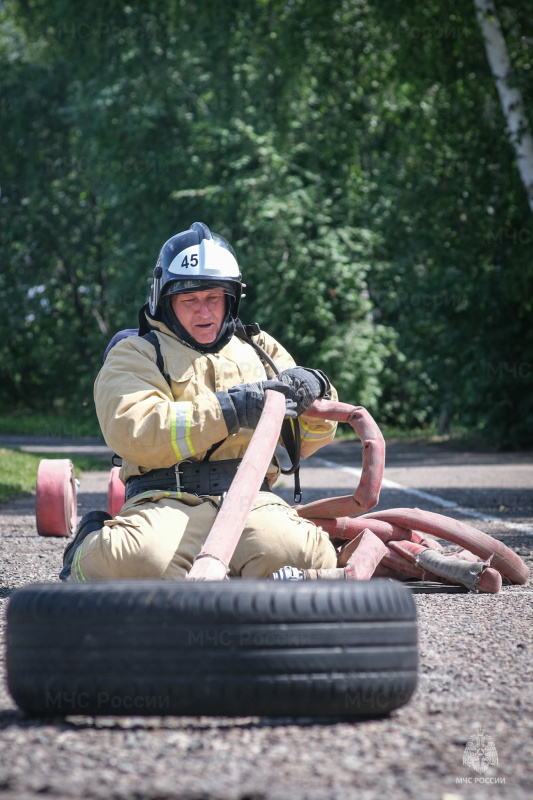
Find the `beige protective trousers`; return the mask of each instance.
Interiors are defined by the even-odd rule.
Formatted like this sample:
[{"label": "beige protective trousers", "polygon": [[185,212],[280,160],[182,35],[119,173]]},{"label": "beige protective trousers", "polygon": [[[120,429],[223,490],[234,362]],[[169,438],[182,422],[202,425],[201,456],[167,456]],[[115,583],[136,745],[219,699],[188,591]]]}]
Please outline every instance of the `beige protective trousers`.
[{"label": "beige protective trousers", "polygon": [[[184,579],[201,549],[216,517],[219,497],[202,497],[174,492],[150,492],[136,496],[126,503],[119,514],[105,524],[101,530],[90,533],[76,550],[69,580],[79,581],[99,579]],[[266,578],[285,565],[300,568],[332,568],[336,566],[336,554],[327,534],[320,528],[299,516],[284,500],[269,492],[260,492],[257,496],[230,564],[230,577]]]}]

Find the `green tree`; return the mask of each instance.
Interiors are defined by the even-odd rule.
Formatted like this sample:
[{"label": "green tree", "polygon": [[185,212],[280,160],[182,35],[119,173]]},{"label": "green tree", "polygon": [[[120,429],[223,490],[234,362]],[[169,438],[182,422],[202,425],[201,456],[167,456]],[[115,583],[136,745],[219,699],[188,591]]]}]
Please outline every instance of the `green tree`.
[{"label": "green tree", "polygon": [[[390,333],[373,324],[364,285],[373,243],[352,191],[364,178],[354,162],[357,149],[346,132],[347,109],[354,124],[361,114],[361,103],[353,105],[357,60],[337,68],[334,47],[345,49],[354,37],[348,24],[340,34],[323,26],[330,12],[298,2],[292,10],[263,3],[205,4],[201,16],[190,2],[130,6],[112,3],[92,10],[72,3],[10,2],[8,7],[24,45],[17,51],[13,40],[5,52],[6,81],[26,105],[7,114],[17,116],[5,160],[16,150],[19,133],[31,118],[35,137],[42,137],[44,119],[50,138],[44,142],[24,139],[31,179],[19,171],[22,155],[6,185],[4,254],[16,300],[11,304],[15,316],[24,318],[24,326],[10,350],[18,388],[16,402],[38,407],[43,403],[74,406],[89,401],[91,383],[107,339],[118,328],[133,325],[160,245],[169,235],[201,218],[235,242],[250,289],[249,305],[243,307],[295,351],[298,360],[326,368],[346,398],[375,407],[379,394],[379,374]],[[43,85],[30,106],[32,70],[38,73]],[[335,93],[320,94],[323,79],[335,82]],[[4,403],[14,398],[12,385],[4,390]]]},{"label": "green tree", "polygon": [[[527,444],[533,437],[531,391],[533,380],[533,336],[531,328],[533,225],[503,118],[472,2],[455,2],[451,11],[449,3],[433,0],[421,6],[408,6],[380,0],[375,4],[395,67],[389,74],[393,79],[373,101],[375,111],[376,201],[379,231],[385,243],[383,258],[385,268],[374,273],[370,291],[382,314],[382,320],[398,332],[400,352],[420,370],[420,391],[435,415],[444,410],[462,425],[479,430],[500,443]],[[532,22],[526,3],[513,3],[507,21],[514,29],[511,51],[526,99],[532,97],[524,45],[531,33]],[[397,404],[398,386],[388,385],[385,396]]]},{"label": "green tree", "polygon": [[[533,335],[530,324],[533,271],[531,218],[471,0],[435,0],[409,5],[390,0],[290,0],[238,0],[230,4],[186,0],[89,6],[64,0],[6,0],[0,7],[0,122],[5,133],[0,157],[1,197],[0,356],[6,381],[0,383],[2,408],[90,408],[92,382],[108,339],[117,329],[134,326],[161,243],[198,219],[230,238],[237,251],[248,286],[242,312],[246,322],[256,319],[290,348],[299,361],[324,368],[346,401],[366,404],[381,421],[409,427],[447,418],[506,444],[532,442]],[[511,0],[500,14],[515,79],[529,115],[533,98],[530,58],[533,23],[527,0]]]}]

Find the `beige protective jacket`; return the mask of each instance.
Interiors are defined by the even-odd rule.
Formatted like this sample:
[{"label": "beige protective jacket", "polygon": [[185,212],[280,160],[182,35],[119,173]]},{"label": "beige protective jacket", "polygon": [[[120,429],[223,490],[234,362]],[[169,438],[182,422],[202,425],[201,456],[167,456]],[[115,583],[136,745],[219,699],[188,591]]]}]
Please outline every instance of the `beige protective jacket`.
[{"label": "beige protective jacket", "polygon": [[[157,366],[155,347],[142,337],[134,336],[122,340],[112,348],[95,382],[94,395],[97,415],[107,445],[124,459],[120,477],[125,482],[129,477],[157,468],[168,468],[183,460],[202,460],[211,446],[224,440],[212,455],[211,460],[242,458],[254,432],[246,428],[229,436],[220,404],[215,394],[240,384],[268,379],[262,361],[253,347],[235,336],[217,353],[203,354],[182,343],[164,324],[149,320],[159,340],[165,368],[171,379],[171,389]],[[336,423],[301,415],[299,421],[302,438],[302,457],[307,457],[334,438]],[[281,370],[295,366],[295,362],[284,348],[262,331],[254,338]],[[279,465],[275,457],[266,473],[271,487],[279,474]]]}]

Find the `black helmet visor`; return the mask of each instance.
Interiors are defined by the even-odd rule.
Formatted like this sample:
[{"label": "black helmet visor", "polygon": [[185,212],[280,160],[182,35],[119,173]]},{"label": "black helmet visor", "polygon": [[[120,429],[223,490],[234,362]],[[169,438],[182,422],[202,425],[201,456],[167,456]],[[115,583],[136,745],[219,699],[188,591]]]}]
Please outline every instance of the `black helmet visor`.
[{"label": "black helmet visor", "polygon": [[182,279],[168,282],[164,287],[163,292],[164,296],[182,293],[189,293],[201,291],[206,291],[215,288],[222,288],[226,294],[236,298],[236,288],[231,281],[204,279]]}]

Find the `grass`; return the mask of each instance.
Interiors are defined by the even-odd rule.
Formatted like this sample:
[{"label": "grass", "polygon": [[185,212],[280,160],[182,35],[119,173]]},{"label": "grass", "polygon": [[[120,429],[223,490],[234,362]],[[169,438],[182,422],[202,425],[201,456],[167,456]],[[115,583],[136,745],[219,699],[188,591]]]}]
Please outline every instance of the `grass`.
[{"label": "grass", "polygon": [[101,437],[101,431],[95,415],[86,413],[81,416],[67,416],[55,414],[46,414],[27,412],[21,412],[16,414],[0,414],[0,434],[51,436],[74,438],[81,437]]},{"label": "grass", "polygon": [[[82,416],[57,415],[46,415],[35,412],[25,412],[21,411],[11,415],[0,415],[0,434],[47,436],[53,436],[69,438],[88,437],[103,438],[95,413],[84,408]],[[427,427],[408,430],[388,425],[381,425],[381,430],[387,442],[447,442],[451,444],[468,445],[472,443],[482,444],[482,440],[471,431],[455,426],[445,435],[439,435],[436,423]],[[349,424],[340,424],[335,438],[346,441],[359,439]]]},{"label": "grass", "polygon": [[[381,425],[380,429],[386,441],[402,441],[406,442],[417,441],[442,441],[450,438],[449,434],[443,436],[437,434],[437,426],[414,429],[404,429],[388,425]],[[343,423],[338,426],[336,437],[344,441],[357,440],[358,436],[351,426]]]},{"label": "grass", "polygon": [[[444,443],[452,448],[463,449],[473,449],[487,451],[498,449],[489,443],[477,432],[458,426],[452,426],[447,433],[443,434],[438,433],[437,424],[421,428],[405,429],[387,425],[381,425],[380,429],[386,442],[390,444],[394,443],[413,444]],[[335,438],[344,441],[351,441],[358,440],[357,433],[347,424],[340,424]]]},{"label": "grass", "polygon": [[[37,472],[41,458],[65,458],[64,454],[32,454],[13,449],[0,448],[0,504],[5,503],[9,500],[20,495],[32,493],[36,489]],[[109,459],[103,459],[95,457],[74,455],[70,459],[73,463],[75,474],[78,478],[81,471],[104,470],[110,469],[111,465]]]}]

